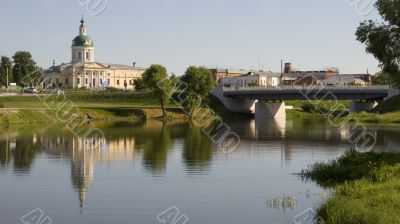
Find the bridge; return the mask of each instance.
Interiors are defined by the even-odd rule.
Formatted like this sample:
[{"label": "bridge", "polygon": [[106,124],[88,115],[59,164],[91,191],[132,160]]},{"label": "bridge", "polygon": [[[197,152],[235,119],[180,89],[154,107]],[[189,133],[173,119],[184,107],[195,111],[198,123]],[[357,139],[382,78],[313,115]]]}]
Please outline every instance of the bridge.
[{"label": "bridge", "polygon": [[365,111],[369,111],[378,105],[378,102],[398,94],[398,90],[394,89],[389,86],[333,86],[335,87],[312,85],[314,86],[300,86],[250,87],[218,87],[211,93],[216,97],[230,110],[234,112],[247,113],[251,113],[259,117],[274,118],[279,118],[286,117],[286,109],[285,100],[336,100],[352,100],[350,111],[354,112]]}]

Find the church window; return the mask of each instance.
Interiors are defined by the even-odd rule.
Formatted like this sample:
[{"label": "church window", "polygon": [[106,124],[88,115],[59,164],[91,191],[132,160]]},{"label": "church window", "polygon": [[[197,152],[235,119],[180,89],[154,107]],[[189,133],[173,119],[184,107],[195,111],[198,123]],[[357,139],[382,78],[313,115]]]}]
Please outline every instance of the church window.
[{"label": "church window", "polygon": [[120,83],[118,79],[117,81],[117,85],[120,85]]},{"label": "church window", "polygon": [[68,78],[66,78],[65,83],[67,86],[68,84]]},{"label": "church window", "polygon": [[79,86],[80,82],[80,78],[77,78],[77,83]]},{"label": "church window", "polygon": [[78,59],[80,60],[82,57],[82,53],[80,52],[78,52]]},{"label": "church window", "polygon": [[88,84],[88,79],[86,77],[85,82],[85,84]]},{"label": "church window", "polygon": [[103,84],[103,80],[101,78],[100,80],[100,84],[102,85]]},{"label": "church window", "polygon": [[86,59],[89,60],[90,60],[89,57],[89,52],[86,52]]},{"label": "church window", "polygon": [[94,78],[93,80],[93,86],[97,85],[96,84],[96,80]]}]

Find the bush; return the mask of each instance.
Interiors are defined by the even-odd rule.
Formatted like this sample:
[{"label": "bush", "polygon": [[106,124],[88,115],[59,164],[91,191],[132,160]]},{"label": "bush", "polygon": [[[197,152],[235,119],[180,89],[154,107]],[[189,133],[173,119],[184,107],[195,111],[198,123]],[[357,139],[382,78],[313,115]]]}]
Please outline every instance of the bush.
[{"label": "bush", "polygon": [[4,106],[3,102],[1,100],[0,102],[0,108],[3,108]]},{"label": "bush", "polygon": [[309,102],[303,103],[301,107],[304,112],[311,113],[322,113],[320,114],[328,113],[329,111],[329,109],[322,104],[313,103]]},{"label": "bush", "polygon": [[318,112],[318,108],[315,104],[311,103],[307,102],[309,103],[304,103],[301,107],[304,112],[311,113],[316,113]]}]

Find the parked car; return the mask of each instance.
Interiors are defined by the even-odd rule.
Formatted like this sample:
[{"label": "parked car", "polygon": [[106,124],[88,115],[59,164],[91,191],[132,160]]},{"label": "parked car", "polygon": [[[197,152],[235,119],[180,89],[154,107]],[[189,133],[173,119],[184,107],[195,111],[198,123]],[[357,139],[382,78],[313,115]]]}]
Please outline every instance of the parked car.
[{"label": "parked car", "polygon": [[33,94],[38,92],[36,88],[33,87],[29,87],[24,89],[24,93],[32,93]]}]

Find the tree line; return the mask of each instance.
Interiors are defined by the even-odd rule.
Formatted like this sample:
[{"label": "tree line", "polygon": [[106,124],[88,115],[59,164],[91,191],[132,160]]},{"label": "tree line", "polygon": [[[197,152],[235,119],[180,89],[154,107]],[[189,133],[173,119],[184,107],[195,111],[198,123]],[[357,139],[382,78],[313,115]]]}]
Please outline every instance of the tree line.
[{"label": "tree line", "polygon": [[38,77],[42,75],[42,68],[38,67],[32,56],[30,52],[24,51],[18,51],[13,55],[11,59],[6,56],[1,56],[0,61],[0,87],[5,86],[10,83],[15,83],[19,86],[24,87],[28,85],[39,84],[37,83],[31,83],[26,80],[39,80],[37,79],[32,79],[32,77]]},{"label": "tree line", "polygon": [[213,79],[211,71],[204,67],[199,67],[191,66],[188,68],[183,76],[179,77],[174,76],[168,77],[167,69],[161,65],[155,64],[150,66],[150,68],[145,71],[141,79],[135,80],[134,84],[137,91],[148,90],[153,96],[159,100],[161,109],[162,109],[164,119],[167,118],[166,106],[174,95],[179,95],[179,99],[182,99],[180,106],[184,108],[189,114],[189,116],[193,114],[194,110],[198,108],[208,99],[210,91],[215,87],[215,82]]}]

